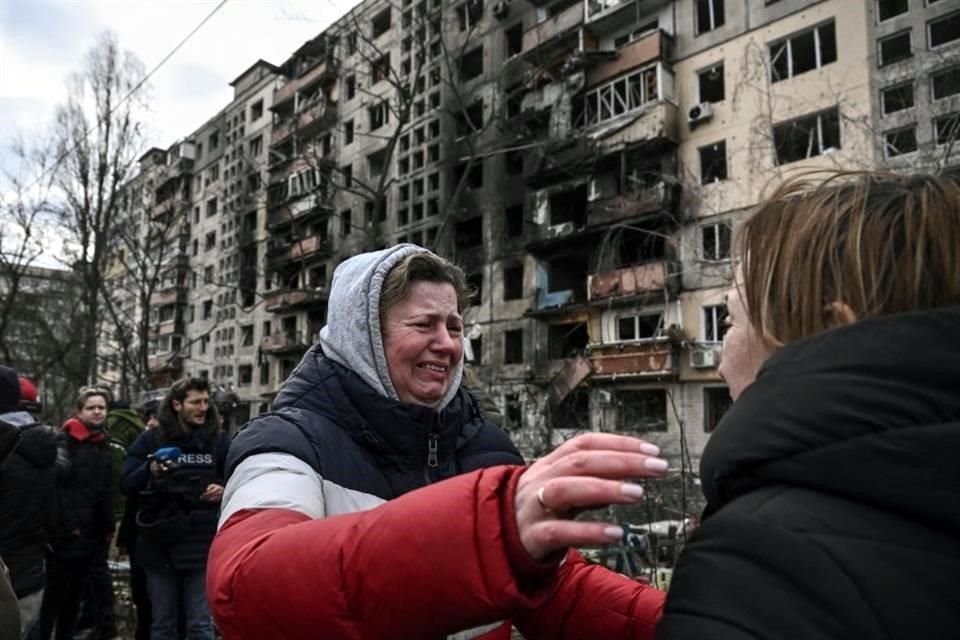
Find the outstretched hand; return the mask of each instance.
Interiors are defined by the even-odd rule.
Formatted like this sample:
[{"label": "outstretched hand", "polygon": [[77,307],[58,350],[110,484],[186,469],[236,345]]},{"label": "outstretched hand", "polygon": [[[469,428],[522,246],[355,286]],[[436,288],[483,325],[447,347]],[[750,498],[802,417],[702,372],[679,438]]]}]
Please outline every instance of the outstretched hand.
[{"label": "outstretched hand", "polygon": [[636,438],[603,433],[590,433],[573,438],[536,462],[522,474],[517,485],[515,508],[520,537],[524,547],[532,558],[541,559],[553,552],[571,546],[608,544],[619,540],[624,533],[620,527],[607,523],[573,521],[571,517],[578,511],[614,504],[627,504],[639,501],[643,494],[641,486],[625,480],[633,478],[656,477],[664,475],[668,467],[667,461],[656,457],[660,452],[656,446]]}]

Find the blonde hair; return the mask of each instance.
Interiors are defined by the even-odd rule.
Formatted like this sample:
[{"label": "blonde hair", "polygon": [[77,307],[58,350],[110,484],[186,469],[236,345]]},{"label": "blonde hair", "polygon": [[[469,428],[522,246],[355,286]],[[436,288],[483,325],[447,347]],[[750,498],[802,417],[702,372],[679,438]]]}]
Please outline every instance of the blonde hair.
[{"label": "blonde hair", "polygon": [[92,397],[98,396],[103,397],[105,404],[109,406],[109,405],[112,400],[112,394],[106,387],[91,386],[82,388],[79,390],[75,405],[77,411],[82,410],[88,400]]},{"label": "blonde hair", "polygon": [[406,296],[411,285],[416,282],[446,283],[452,285],[457,295],[458,310],[465,309],[473,293],[467,283],[464,273],[459,267],[440,257],[429,253],[417,253],[406,257],[390,270],[385,279],[380,293],[379,310],[382,317],[388,310],[401,302]]},{"label": "blonde hair", "polygon": [[955,179],[926,175],[905,176],[873,172],[808,172],[787,180],[765,199],[738,232],[737,247],[742,269],[741,293],[751,323],[772,349],[822,331],[836,324],[828,309],[832,303],[842,303],[850,309],[858,320],[882,315],[960,304],[960,185]]}]

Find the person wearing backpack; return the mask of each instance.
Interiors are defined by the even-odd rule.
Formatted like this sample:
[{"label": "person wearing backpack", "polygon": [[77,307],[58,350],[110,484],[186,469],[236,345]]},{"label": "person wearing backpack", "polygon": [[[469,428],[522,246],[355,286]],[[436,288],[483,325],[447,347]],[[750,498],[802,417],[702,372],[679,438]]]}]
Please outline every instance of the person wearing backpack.
[{"label": "person wearing backpack", "polygon": [[36,388],[28,379],[20,377],[9,367],[0,366],[0,424],[6,429],[15,429],[19,439],[15,449],[0,466],[0,537],[0,556],[8,566],[13,589],[17,597],[20,614],[19,637],[24,637],[32,628],[39,618],[45,583],[45,559],[48,542],[53,535],[56,522],[55,504],[57,447],[55,431],[41,424],[26,408],[36,403]]},{"label": "person wearing backpack", "polygon": [[215,407],[211,405],[208,381],[198,378],[185,378],[175,383],[162,402],[158,414],[159,427],[143,432],[129,448],[120,479],[120,488],[129,497],[136,496],[138,501],[136,562],[144,569],[152,609],[151,640],[176,640],[177,620],[183,606],[187,640],[213,640],[213,626],[206,600],[205,575],[208,552],[217,527],[218,513],[223,490],[223,472],[229,441],[220,428]]}]

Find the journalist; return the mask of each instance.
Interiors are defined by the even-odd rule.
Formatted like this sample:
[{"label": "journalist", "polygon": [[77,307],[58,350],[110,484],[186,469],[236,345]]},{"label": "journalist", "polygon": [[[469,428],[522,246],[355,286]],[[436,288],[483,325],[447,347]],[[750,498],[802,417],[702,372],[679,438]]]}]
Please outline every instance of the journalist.
[{"label": "journalist", "polygon": [[151,640],[176,640],[178,621],[181,610],[186,622],[187,640],[214,640],[213,627],[206,600],[204,583],[207,555],[216,530],[219,506],[223,490],[222,472],[229,442],[220,429],[216,411],[210,402],[208,382],[204,379],[186,378],[175,383],[162,402],[158,414],[159,427],[143,432],[130,447],[122,471],[120,485],[125,494],[138,500],[136,520],[138,538],[136,560],[145,572],[149,597],[152,605]]}]

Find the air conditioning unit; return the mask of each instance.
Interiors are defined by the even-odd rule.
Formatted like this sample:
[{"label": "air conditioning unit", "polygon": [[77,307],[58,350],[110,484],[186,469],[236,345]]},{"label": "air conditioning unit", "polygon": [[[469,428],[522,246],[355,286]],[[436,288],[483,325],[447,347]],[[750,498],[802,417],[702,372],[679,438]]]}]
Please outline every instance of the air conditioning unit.
[{"label": "air conditioning unit", "polygon": [[505,1],[501,1],[494,3],[492,11],[493,15],[498,19],[502,20],[506,18],[509,14],[509,3]]},{"label": "air conditioning unit", "polygon": [[690,355],[690,364],[692,368],[700,369],[713,368],[717,366],[717,351],[713,349],[698,349],[692,351]]},{"label": "air conditioning unit", "polygon": [[710,120],[713,115],[712,104],[708,102],[704,102],[691,107],[688,112],[688,123],[691,125],[695,125]]}]

